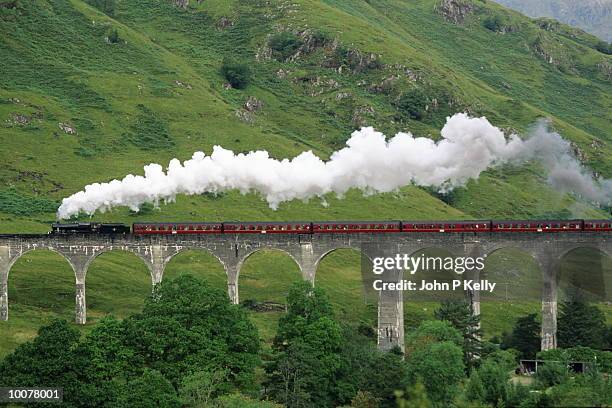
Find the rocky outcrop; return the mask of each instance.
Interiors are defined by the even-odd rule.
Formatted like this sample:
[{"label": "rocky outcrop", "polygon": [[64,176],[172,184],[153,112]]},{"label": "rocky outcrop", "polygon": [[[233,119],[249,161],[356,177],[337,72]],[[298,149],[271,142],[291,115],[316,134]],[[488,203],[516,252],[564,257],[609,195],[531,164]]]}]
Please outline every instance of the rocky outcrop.
[{"label": "rocky outcrop", "polygon": [[233,26],[234,22],[227,17],[223,16],[218,20],[217,21],[215,25],[218,30],[223,30]]},{"label": "rocky outcrop", "polygon": [[247,100],[243,105],[244,109],[248,111],[253,113],[258,111],[263,108],[264,105],[262,101],[253,96],[249,96]]},{"label": "rocky outcrop", "polygon": [[185,10],[188,8],[189,4],[189,0],[173,0],[174,5]]},{"label": "rocky outcrop", "polygon": [[69,124],[60,122],[58,125],[60,129],[64,131],[66,133],[72,135],[76,135],[77,133],[77,131],[75,127]]},{"label": "rocky outcrop", "polygon": [[606,60],[605,60],[597,64],[598,69],[607,80],[612,80],[612,64]]},{"label": "rocky outcrop", "polygon": [[444,17],[446,21],[450,22],[454,24],[463,24],[467,16],[471,14],[474,10],[474,5],[470,1],[466,0],[440,0],[435,7],[436,12]]}]

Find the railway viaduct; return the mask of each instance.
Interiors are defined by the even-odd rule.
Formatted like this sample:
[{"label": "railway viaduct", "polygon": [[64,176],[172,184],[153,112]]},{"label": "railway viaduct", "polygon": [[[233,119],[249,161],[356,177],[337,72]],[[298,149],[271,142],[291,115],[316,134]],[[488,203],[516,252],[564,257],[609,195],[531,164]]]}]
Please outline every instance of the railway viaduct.
[{"label": "railway viaduct", "polygon": [[[564,256],[575,249],[588,247],[597,249],[609,257],[612,253],[610,234],[593,232],[528,233],[505,232],[483,233],[413,233],[295,234],[230,234],[145,236],[123,235],[0,235],[0,320],[8,320],[8,282],[10,269],[19,257],[32,250],[43,249],[54,251],[66,259],[74,271],[76,288],[76,322],[84,325],[86,321],[86,278],[88,267],[97,256],[108,251],[119,250],[132,252],[142,259],[149,269],[153,285],[162,281],[165,267],[172,257],[185,250],[207,250],[221,262],[227,275],[228,293],[232,302],[239,303],[239,278],[241,266],[250,255],[262,249],[274,249],[286,252],[298,265],[304,279],[316,284],[316,270],[321,259],[336,249],[354,249],[371,259],[375,256],[400,254],[415,254],[425,249],[441,248],[455,256],[487,256],[502,248],[516,248],[533,257],[541,272],[542,331],[541,336],[541,348],[545,349],[556,348],[557,304],[557,292],[560,262]],[[403,293],[399,291],[378,293],[378,347],[387,350],[397,345],[403,348],[404,340],[403,311]],[[470,295],[475,313],[480,313],[480,295],[476,293]]]}]

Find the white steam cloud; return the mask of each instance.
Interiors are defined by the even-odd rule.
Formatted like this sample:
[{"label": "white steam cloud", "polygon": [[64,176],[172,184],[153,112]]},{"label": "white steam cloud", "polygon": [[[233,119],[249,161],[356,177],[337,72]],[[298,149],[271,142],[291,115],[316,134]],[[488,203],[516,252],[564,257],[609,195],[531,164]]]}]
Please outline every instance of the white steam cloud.
[{"label": "white steam cloud", "polygon": [[594,180],[572,155],[570,145],[559,134],[547,131],[545,124],[539,123],[531,137],[524,141],[515,134],[506,139],[502,131],[490,124],[486,118],[471,118],[461,112],[449,118],[441,132],[442,139],[437,142],[407,133],[399,133],[388,141],[383,134],[369,127],[354,132],[344,148],[333,153],[329,161],[323,161],[309,150],[291,159],[275,160],[265,151],[236,154],[217,145],[210,156],[202,152],[195,152],[192,158],[181,163],[178,159],[171,160],[166,172],[160,164],[150,164],[144,167],[144,176],[130,174],[121,180],[87,185],[84,190],[65,198],[58,210],[58,218],[65,219],[82,212],[91,214],[118,206],[126,206],[135,211],[145,202],[157,204],[160,200],[172,200],[179,194],[190,195],[231,190],[238,190],[244,193],[254,191],[262,195],[273,209],[286,200],[317,198],[329,193],[343,194],[353,187],[368,192],[389,192],[410,184],[433,187],[445,191],[463,185],[470,179],[476,178],[487,168],[506,163],[517,163],[537,158],[548,171],[550,184],[563,191],[572,191],[594,201],[609,203],[612,198],[612,180]]}]

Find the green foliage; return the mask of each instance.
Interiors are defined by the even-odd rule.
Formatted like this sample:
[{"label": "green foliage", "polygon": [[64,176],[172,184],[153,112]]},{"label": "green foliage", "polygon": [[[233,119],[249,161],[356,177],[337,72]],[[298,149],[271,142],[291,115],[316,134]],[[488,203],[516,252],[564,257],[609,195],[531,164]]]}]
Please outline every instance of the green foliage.
[{"label": "green foliage", "polygon": [[336,391],[338,402],[343,404],[351,400],[354,405],[356,396],[361,392],[366,394],[377,401],[377,406],[384,407],[394,407],[394,391],[403,389],[407,386],[406,367],[402,360],[402,355],[392,352],[380,352],[370,339],[357,335],[347,328],[344,332],[344,342],[341,354],[341,364],[337,373]]},{"label": "green foliage", "polygon": [[561,362],[549,361],[544,364],[540,365],[537,372],[535,376],[536,382],[540,388],[547,388],[565,382],[569,377],[569,372],[566,364]]},{"label": "green foliage", "polygon": [[86,0],[87,3],[93,6],[104,13],[110,16],[113,16],[115,12],[116,0]]},{"label": "green foliage", "polygon": [[512,348],[519,351],[521,359],[534,359],[536,354],[540,349],[540,323],[536,320],[538,315],[534,313],[517,319],[513,331],[504,340],[501,348]]},{"label": "green foliage", "polygon": [[334,398],[334,381],[335,375],[340,366],[340,354],[342,343],[341,328],[332,318],[330,303],[322,290],[314,287],[308,282],[301,281],[294,284],[291,288],[287,299],[288,305],[288,313],[280,319],[277,334],[274,340],[272,359],[265,369],[268,375],[267,387],[270,397],[283,404],[290,406],[312,405],[317,406],[329,405]]},{"label": "green foliage", "polygon": [[411,119],[420,120],[422,119],[425,113],[425,109],[428,103],[428,99],[427,96],[421,88],[411,88],[411,89],[402,94],[396,104],[397,108],[402,114]]},{"label": "green foliage", "polygon": [[58,202],[45,198],[33,197],[24,195],[13,188],[2,190],[0,190],[0,212],[17,215],[29,216],[37,214],[55,212],[60,204]]},{"label": "green foliage", "polygon": [[429,397],[434,403],[444,406],[450,403],[459,392],[459,384],[464,379],[465,373],[465,367],[463,361],[463,353],[461,348],[452,342],[446,341],[427,344],[423,347],[415,350],[407,356],[407,365],[409,377],[414,384],[418,380],[422,381]]},{"label": "green foliage", "polygon": [[413,350],[417,350],[423,346],[435,342],[442,342],[449,341],[461,347],[463,344],[463,339],[461,333],[451,325],[451,323],[447,321],[439,321],[427,320],[422,322],[420,326],[413,332],[406,336],[406,345],[407,353],[409,353]]},{"label": "green foliage", "polygon": [[429,399],[426,392],[425,387],[422,382],[418,381],[412,386],[407,388],[406,392],[400,391],[396,391],[397,405],[398,408],[431,408],[432,404]]},{"label": "green foliage", "polygon": [[605,324],[605,317],[600,309],[579,298],[573,298],[561,304],[558,322],[558,328],[557,335],[559,347],[566,348],[576,346],[582,346],[600,349],[604,347],[607,328]]},{"label": "green foliage", "polygon": [[447,321],[464,336],[462,345],[464,353],[464,361],[468,367],[473,365],[480,355],[482,331],[480,328],[480,316],[473,314],[470,302],[464,300],[447,300],[442,302],[441,307],[434,312],[434,316],[438,319],[443,321]]},{"label": "green foliage", "polygon": [[180,400],[184,405],[192,407],[205,407],[210,405],[215,397],[216,397],[226,388],[225,386],[229,372],[223,369],[214,372],[204,371],[198,371],[183,378],[179,392]]},{"label": "green foliage", "polygon": [[211,406],[214,408],[283,408],[283,406],[277,404],[269,401],[265,401],[255,400],[249,397],[239,394],[234,394],[228,395],[217,398]]},{"label": "green foliage", "polygon": [[478,370],[473,370],[470,376],[464,393],[467,400],[470,401],[485,402],[485,390],[483,382],[480,377]]},{"label": "green foliage", "polygon": [[478,373],[483,385],[485,402],[495,406],[500,402],[505,402],[508,398],[508,382],[510,378],[510,373],[507,367],[492,360],[486,360],[478,370]]},{"label": "green foliage", "polygon": [[566,364],[570,362],[581,362],[592,363],[597,370],[603,372],[612,372],[612,352],[608,351],[603,351],[581,346],[577,346],[575,347],[562,349],[560,348],[537,352],[537,358],[542,360],[551,361],[557,361]]},{"label": "green foliage", "polygon": [[121,41],[121,37],[120,39],[119,34],[116,28],[112,28],[108,30],[107,36],[108,42],[112,44],[116,44],[120,42]]},{"label": "green foliage", "polygon": [[549,390],[551,403],[549,406],[589,406],[593,407],[608,406],[612,403],[612,379],[596,372],[580,375],[554,386]]},{"label": "green foliage", "polygon": [[502,32],[505,28],[508,23],[508,21],[506,17],[500,14],[496,13],[487,17],[483,21],[483,26],[491,31],[498,32]]},{"label": "green foliage", "polygon": [[303,41],[295,34],[289,31],[282,31],[270,37],[268,44],[272,51],[272,54],[274,58],[280,61],[285,61],[290,57],[303,45]]},{"label": "green foliage", "polygon": [[167,121],[160,117],[156,112],[141,104],[137,105],[138,114],[131,126],[131,132],[124,134],[127,140],[142,150],[151,150],[168,149],[176,145],[169,132],[169,127]]},{"label": "green foliage", "polygon": [[131,216],[137,216],[148,215],[152,214],[155,208],[155,205],[149,202],[141,204],[141,205],[137,211],[130,210],[130,212],[129,212]]},{"label": "green foliage", "polygon": [[141,313],[122,321],[109,317],[100,321],[85,338],[79,341],[79,332],[64,321],[55,321],[41,328],[34,341],[21,345],[0,364],[0,382],[9,385],[26,385],[47,384],[64,387],[65,403],[67,407],[115,406],[147,407],[152,406],[182,406],[175,390],[180,386],[183,399],[192,402],[209,401],[235,387],[248,391],[252,387],[255,368],[259,362],[259,340],[256,330],[239,306],[230,304],[225,291],[210,288],[187,274],[174,280],[167,280],[157,286]]},{"label": "green foliage", "polygon": [[125,391],[119,401],[119,406],[138,408],[163,407],[172,408],[179,408],[182,406],[172,385],[162,374],[155,370],[145,369],[141,375],[128,382],[126,386]]},{"label": "green foliage", "polygon": [[244,62],[236,61],[232,59],[224,59],[221,68],[221,73],[223,76],[233,88],[240,89],[245,89],[251,80],[252,74],[248,64]]},{"label": "green foliage", "polygon": [[351,407],[362,408],[379,408],[379,399],[370,393],[366,391],[358,391],[354,398],[351,401]]},{"label": "green foliage", "polygon": [[607,55],[611,55],[612,53],[612,43],[607,42],[602,40],[602,41],[597,42],[596,46],[595,47],[598,51]]},{"label": "green foliage", "polygon": [[219,385],[229,389],[231,384],[248,388],[252,385],[254,370],[259,362],[259,343],[257,331],[242,308],[230,303],[225,291],[209,287],[207,284],[188,275],[183,275],[173,280],[168,280],[156,285],[152,296],[146,301],[142,313],[124,320],[126,327],[127,346],[135,350],[134,365],[154,368],[159,371],[176,387],[181,383],[183,377],[195,371],[205,371],[229,370],[228,381]]}]

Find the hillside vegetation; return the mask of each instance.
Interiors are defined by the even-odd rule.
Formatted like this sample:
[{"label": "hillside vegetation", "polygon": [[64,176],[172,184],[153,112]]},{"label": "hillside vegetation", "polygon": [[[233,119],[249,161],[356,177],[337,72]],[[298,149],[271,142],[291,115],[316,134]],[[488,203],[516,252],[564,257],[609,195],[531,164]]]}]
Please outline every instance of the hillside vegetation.
[{"label": "hillside vegetation", "polygon": [[[437,138],[446,116],[461,111],[487,116],[498,127],[525,132],[538,117],[551,117],[555,128],[574,143],[583,162],[605,177],[611,174],[609,137],[611,58],[596,49],[596,38],[585,35],[568,35],[564,26],[541,27],[538,23],[489,2],[460,0],[430,1],[221,1],[191,2],[185,9],[168,0],[108,1],[1,1],[0,12],[1,46],[0,117],[1,158],[0,211],[3,231],[46,231],[60,199],[90,183],[142,172],[142,165],[154,161],[166,164],[170,158],[188,159],[195,150],[210,151],[215,143],[239,151],[266,149],[275,157],[288,157],[310,148],[324,157],[342,145],[353,129],[370,124],[390,135],[402,130]],[[546,187],[540,170],[535,164],[511,171],[492,171],[441,202],[437,196],[410,187],[393,196],[362,198],[356,193],[343,203],[330,198],[330,205],[289,203],[273,213],[257,197],[234,194],[181,198],[175,204],[133,217],[124,208],[98,218],[128,221],[139,219],[356,218],[519,217],[582,216],[602,215],[571,197],[558,195]],[[232,66],[245,69],[242,89],[232,88],[221,72]]]}]

